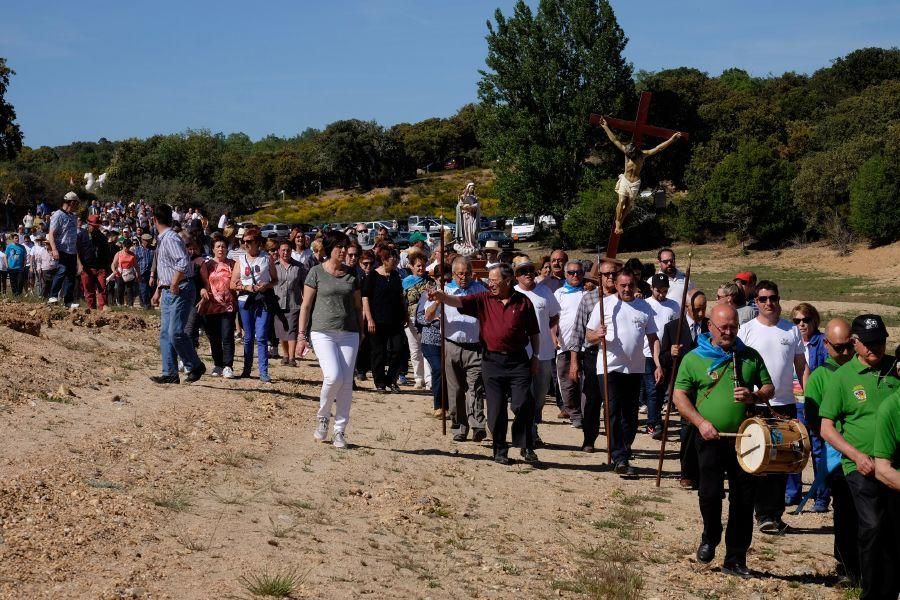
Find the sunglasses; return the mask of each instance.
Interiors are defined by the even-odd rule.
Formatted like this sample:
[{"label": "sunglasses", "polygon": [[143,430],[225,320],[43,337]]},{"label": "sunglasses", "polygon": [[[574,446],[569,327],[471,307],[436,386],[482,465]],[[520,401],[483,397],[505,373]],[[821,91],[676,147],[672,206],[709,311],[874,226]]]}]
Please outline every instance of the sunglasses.
[{"label": "sunglasses", "polygon": [[601,273],[599,274],[603,277],[607,277],[611,278],[616,276],[618,273],[617,271],[613,271],[615,272]]},{"label": "sunglasses", "polygon": [[528,276],[533,277],[535,276],[535,272],[533,269],[527,270],[522,270],[518,271],[517,276]]},{"label": "sunglasses", "polygon": [[370,261],[362,261],[361,264],[363,266],[369,266],[373,263]]},{"label": "sunglasses", "polygon": [[839,344],[832,343],[826,339],[825,341],[838,353],[843,353],[853,349],[855,344],[852,341],[850,342]]},{"label": "sunglasses", "polygon": [[780,295],[771,295],[769,296],[757,296],[756,300],[759,303],[778,303],[780,299]]},{"label": "sunglasses", "polygon": [[800,318],[793,318],[792,320],[795,325],[800,325],[798,324],[803,323],[808,324],[812,322],[812,318],[808,316]]},{"label": "sunglasses", "polygon": [[674,258],[672,259],[666,259],[660,260],[660,263],[663,264],[671,264],[675,263],[675,259]]},{"label": "sunglasses", "polygon": [[581,270],[569,270],[565,272],[568,273],[566,274],[573,276],[583,276],[585,271]]},{"label": "sunglasses", "polygon": [[257,241],[253,238],[249,238],[247,239],[243,239],[241,240],[242,244],[247,244]]}]

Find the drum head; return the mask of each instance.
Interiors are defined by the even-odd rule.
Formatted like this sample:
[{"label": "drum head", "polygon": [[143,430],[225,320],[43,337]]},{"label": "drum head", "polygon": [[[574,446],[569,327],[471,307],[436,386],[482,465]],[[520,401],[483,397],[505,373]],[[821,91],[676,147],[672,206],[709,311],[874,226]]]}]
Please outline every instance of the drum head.
[{"label": "drum head", "polygon": [[759,422],[748,422],[740,429],[744,436],[737,439],[736,448],[739,461],[744,470],[750,473],[756,473],[764,464],[767,451],[767,431]]}]

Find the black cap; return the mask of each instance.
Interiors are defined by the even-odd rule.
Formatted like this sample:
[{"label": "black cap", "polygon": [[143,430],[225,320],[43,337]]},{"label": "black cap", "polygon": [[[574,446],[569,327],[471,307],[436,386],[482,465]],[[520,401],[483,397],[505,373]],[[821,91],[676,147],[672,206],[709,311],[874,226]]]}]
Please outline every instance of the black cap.
[{"label": "black cap", "polygon": [[667,275],[660,273],[656,273],[658,274],[654,274],[651,280],[651,287],[659,289],[666,289],[670,288],[670,283],[669,279]]},{"label": "black cap", "polygon": [[864,343],[883,342],[887,339],[888,333],[881,317],[875,314],[864,314],[856,317],[853,321],[851,328],[851,336],[856,339]]}]

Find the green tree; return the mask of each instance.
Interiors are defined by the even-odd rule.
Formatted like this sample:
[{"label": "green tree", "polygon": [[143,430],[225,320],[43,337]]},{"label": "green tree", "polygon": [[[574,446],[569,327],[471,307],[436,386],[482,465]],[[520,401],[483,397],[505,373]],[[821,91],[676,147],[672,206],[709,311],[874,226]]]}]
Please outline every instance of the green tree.
[{"label": "green tree", "polygon": [[736,233],[741,241],[747,241],[753,238],[764,244],[784,242],[789,234],[796,229],[797,219],[790,192],[790,185],[793,174],[791,165],[786,161],[777,157],[773,149],[760,142],[750,141],[741,145],[736,152],[729,155],[717,166],[702,190],[714,222],[722,232],[731,231]]},{"label": "green tree", "polygon": [[22,133],[16,121],[16,113],[14,108],[5,98],[10,81],[10,77],[16,73],[8,67],[5,58],[0,57],[0,160],[12,160],[22,148]]},{"label": "green tree", "polygon": [[900,195],[900,174],[892,170],[888,161],[880,154],[869,159],[861,166],[857,175],[851,185],[850,194],[850,224],[854,232],[869,239],[872,245],[888,243],[900,238],[900,204],[896,201]]},{"label": "green tree", "polygon": [[509,18],[497,9],[494,23],[488,22],[486,70],[481,71],[478,93],[483,105],[478,117],[479,137],[485,157],[496,170],[498,195],[519,211],[537,214],[551,213],[559,220],[575,202],[586,169],[592,168],[584,162],[598,133],[589,131],[588,116],[591,112],[620,113],[635,102],[631,67],[621,55],[627,41],[607,0],[540,0],[536,13],[520,0]]}]

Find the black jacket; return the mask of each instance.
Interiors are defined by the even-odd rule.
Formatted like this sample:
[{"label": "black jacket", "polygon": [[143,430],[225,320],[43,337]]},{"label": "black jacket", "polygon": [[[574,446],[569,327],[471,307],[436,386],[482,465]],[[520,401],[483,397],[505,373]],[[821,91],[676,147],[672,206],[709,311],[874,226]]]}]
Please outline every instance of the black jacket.
[{"label": "black jacket", "polygon": [[[671,347],[676,343],[675,339],[677,334],[678,320],[676,319],[665,324],[664,329],[660,337],[660,364],[665,369],[671,369],[673,365],[673,358],[671,354]],[[680,344],[684,347],[680,354],[682,357],[689,351],[697,347],[697,341],[691,337],[691,329],[686,318],[682,327]],[[708,320],[704,319],[700,324],[700,332],[705,333],[709,331]]]}]

